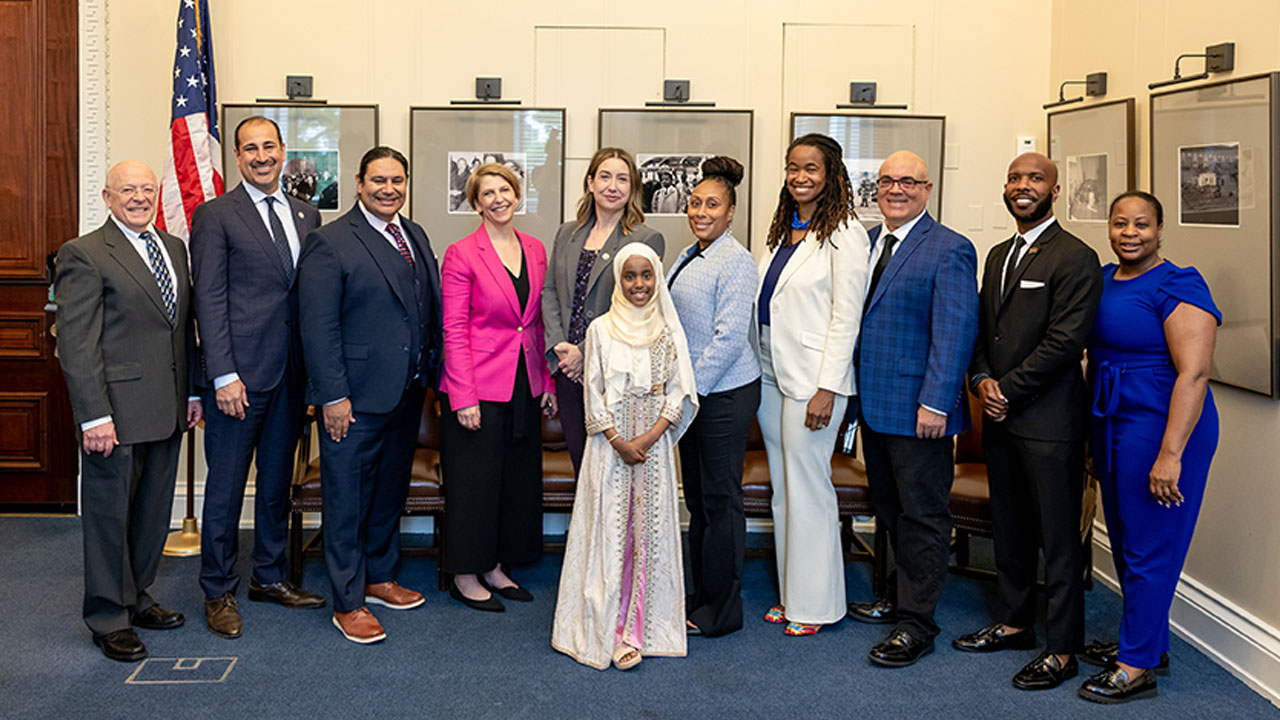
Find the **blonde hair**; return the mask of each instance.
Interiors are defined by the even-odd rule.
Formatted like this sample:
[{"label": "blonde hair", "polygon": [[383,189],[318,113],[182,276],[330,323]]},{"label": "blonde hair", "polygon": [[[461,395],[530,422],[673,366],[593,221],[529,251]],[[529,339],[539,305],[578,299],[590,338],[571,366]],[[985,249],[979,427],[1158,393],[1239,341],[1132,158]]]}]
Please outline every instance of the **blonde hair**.
[{"label": "blonde hair", "polygon": [[499,177],[508,183],[513,190],[517,203],[522,197],[520,181],[511,169],[500,163],[486,163],[477,168],[467,179],[465,187],[465,196],[468,204],[474,208],[479,194],[481,178],[485,176]]},{"label": "blonde hair", "polygon": [[621,160],[626,164],[630,178],[631,189],[620,224],[623,236],[627,235],[644,222],[644,216],[642,205],[643,188],[634,159],[625,149],[613,147],[606,147],[598,150],[593,156],[583,180],[584,193],[578,204],[577,215],[577,228],[582,227],[595,218],[595,200],[589,188],[590,182],[604,161],[616,158]]}]

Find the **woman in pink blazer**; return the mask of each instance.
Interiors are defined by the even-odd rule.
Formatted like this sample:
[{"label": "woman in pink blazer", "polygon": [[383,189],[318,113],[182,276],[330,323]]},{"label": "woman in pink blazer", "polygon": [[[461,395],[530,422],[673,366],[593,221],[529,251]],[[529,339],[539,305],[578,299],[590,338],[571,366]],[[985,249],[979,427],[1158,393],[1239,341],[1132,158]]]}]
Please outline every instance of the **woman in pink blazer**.
[{"label": "woman in pink blazer", "polygon": [[504,607],[494,593],[510,600],[529,601],[533,597],[505,574],[503,567],[536,561],[542,546],[541,495],[541,432],[539,408],[554,415],[555,399],[546,365],[541,293],[547,266],[545,248],[538,239],[516,231],[511,223],[521,199],[521,185],[510,169],[492,162],[476,169],[467,180],[465,196],[484,219],[479,229],[448,247],[441,266],[444,337],[441,460],[447,506],[444,523],[449,545],[442,561],[447,572],[455,576],[449,594],[471,608],[500,612]]}]

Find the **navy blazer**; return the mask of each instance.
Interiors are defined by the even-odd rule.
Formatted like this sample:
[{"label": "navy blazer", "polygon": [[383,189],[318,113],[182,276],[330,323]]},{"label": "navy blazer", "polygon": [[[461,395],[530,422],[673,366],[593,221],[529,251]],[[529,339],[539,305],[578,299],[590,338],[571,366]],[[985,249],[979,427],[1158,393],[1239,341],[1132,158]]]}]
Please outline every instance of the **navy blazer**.
[{"label": "navy blazer", "polygon": [[[936,222],[925,212],[892,256],[873,295],[866,300],[858,347],[858,383],[862,418],[871,429],[884,434],[915,436],[918,408],[922,405],[947,412],[946,435],[958,434],[968,427],[969,419],[964,383],[978,329],[977,253],[967,238]],[[871,230],[872,248],[879,242],[883,225]]]},{"label": "navy blazer", "polygon": [[[193,215],[190,241],[194,302],[207,383],[234,371],[250,392],[266,392],[276,387],[283,378],[290,352],[300,359],[300,342],[296,285],[286,275],[280,256],[260,213],[242,183],[228,193],[198,206]],[[312,206],[286,194],[299,242],[320,225],[320,213]]]},{"label": "navy blazer", "polygon": [[[414,361],[420,358],[423,383],[434,386],[439,369],[442,326],[439,268],[426,234],[420,226],[402,216],[397,218],[418,262],[424,265],[427,286],[421,301],[394,279],[403,261],[390,246],[389,239],[373,229],[357,204],[347,213],[307,235],[299,262],[298,274],[302,343],[308,375],[307,402],[318,405],[348,397],[357,412],[386,413],[394,409],[404,394]],[[421,316],[427,331],[420,335],[415,328]]]}]

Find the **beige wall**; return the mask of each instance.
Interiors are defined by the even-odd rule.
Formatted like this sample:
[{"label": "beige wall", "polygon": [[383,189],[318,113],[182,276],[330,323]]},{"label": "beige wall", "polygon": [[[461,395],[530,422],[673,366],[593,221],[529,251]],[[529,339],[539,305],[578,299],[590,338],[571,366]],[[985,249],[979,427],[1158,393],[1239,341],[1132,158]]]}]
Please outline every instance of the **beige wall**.
[{"label": "beige wall", "polygon": [[[1088,72],[1108,71],[1108,99],[1136,97],[1138,186],[1149,189],[1149,82],[1172,78],[1174,60],[1179,54],[1201,52],[1206,45],[1229,41],[1236,42],[1236,70],[1214,79],[1241,76],[1280,69],[1280,4],[1272,0],[1236,0],[1218,4],[1212,12],[1195,0],[1054,0],[1049,94],[1062,80],[1083,78]],[[1275,592],[1280,585],[1280,485],[1277,481],[1280,456],[1280,402],[1214,384],[1223,431],[1185,573],[1272,627],[1280,627],[1280,600]],[[1184,60],[1183,75],[1201,72],[1201,59]]]}]

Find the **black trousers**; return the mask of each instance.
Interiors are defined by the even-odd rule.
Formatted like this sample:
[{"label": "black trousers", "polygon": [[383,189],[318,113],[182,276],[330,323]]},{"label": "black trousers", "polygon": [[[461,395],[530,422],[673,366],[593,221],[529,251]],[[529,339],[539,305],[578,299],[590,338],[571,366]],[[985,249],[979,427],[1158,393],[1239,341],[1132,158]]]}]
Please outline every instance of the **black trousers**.
[{"label": "black trousers", "polygon": [[581,383],[570,380],[561,372],[554,375],[555,389],[558,406],[558,415],[576,477],[580,469],[586,441],[584,395],[584,389]]},{"label": "black trousers", "polygon": [[83,608],[83,621],[96,636],[130,628],[132,616],[156,604],[148,591],[155,580],[169,527],[176,475],[183,432],[178,430],[168,439],[153,442],[117,445],[108,458],[101,453],[86,453],[81,449],[82,475],[81,497],[85,580]]},{"label": "black trousers", "polygon": [[208,464],[203,504],[200,584],[207,598],[216,598],[236,591],[240,580],[234,569],[238,555],[238,530],[250,463],[256,461],[254,517],[253,577],[263,586],[286,580],[286,545],[290,489],[303,413],[304,384],[292,368],[292,359],[280,383],[268,392],[247,392],[249,403],[243,420],[223,414],[216,405],[216,391],[208,388],[203,394],[205,413],[205,454]]},{"label": "black trousers", "polygon": [[692,584],[687,616],[707,636],[723,635],[741,629],[743,621],[741,593],[745,543],[745,517],[743,507],[742,477],[745,448],[751,422],[760,403],[761,383],[759,379],[741,387],[699,397],[699,412],[678,444],[685,501],[690,514],[689,539]]},{"label": "black trousers", "polygon": [[952,520],[949,507],[950,490],[954,479],[954,438],[927,439],[874,432],[864,421],[862,425],[862,439],[871,497],[878,522],[887,527],[896,564],[896,582],[889,588],[889,598],[896,603],[898,619],[895,629],[903,629],[920,640],[932,639],[940,632],[933,616],[945,582],[949,561]]},{"label": "black trousers", "polygon": [[984,420],[983,443],[987,462],[1000,607],[999,621],[1020,629],[1033,626],[1036,616],[1036,583],[1040,546],[1044,548],[1047,601],[1047,651],[1062,654],[1080,653],[1084,644],[1083,552],[1080,527],[1084,481],[1084,442],[1040,441],[1012,435],[1004,424]]},{"label": "black trousers", "polygon": [[347,437],[338,442],[333,441],[320,423],[319,427],[323,513],[323,540],[325,559],[333,588],[335,612],[350,612],[365,605],[365,586],[394,580],[399,557],[399,525],[408,492],[417,434],[423,409],[425,389],[416,379],[404,392],[398,405],[388,414],[353,413],[357,421],[350,425]]},{"label": "black trousers", "polygon": [[535,562],[542,550],[542,511],[541,432],[539,399],[532,397],[523,363],[519,364],[513,397],[508,403],[480,401],[481,428],[472,432],[461,425],[442,393],[441,461],[446,505],[444,524],[448,540],[442,564],[449,574],[476,574],[489,571],[499,564],[516,565]]}]

